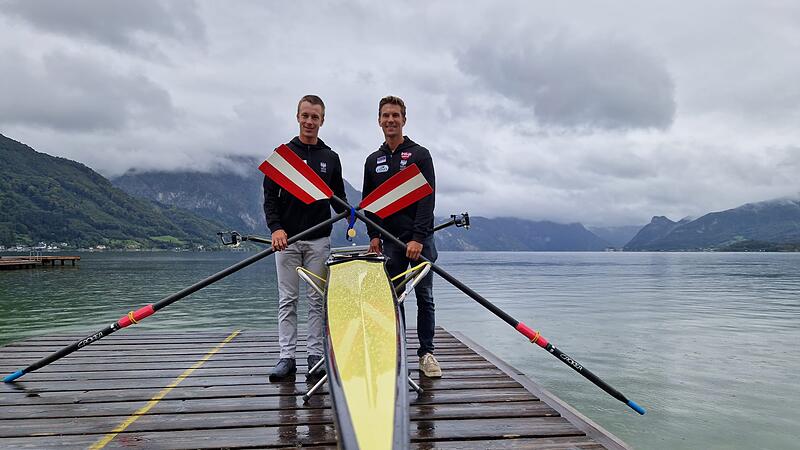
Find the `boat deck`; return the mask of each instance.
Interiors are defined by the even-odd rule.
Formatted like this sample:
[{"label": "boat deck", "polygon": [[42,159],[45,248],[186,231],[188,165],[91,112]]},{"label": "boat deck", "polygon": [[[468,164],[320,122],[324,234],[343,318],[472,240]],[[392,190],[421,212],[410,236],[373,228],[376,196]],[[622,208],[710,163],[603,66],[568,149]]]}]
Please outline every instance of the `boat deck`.
[{"label": "boat deck", "polygon": [[[267,374],[279,355],[275,332],[242,331],[162,332],[125,329],[9,384],[0,382],[0,448],[135,448],[336,447],[336,438],[329,398],[324,388],[304,406],[301,396],[312,386],[305,381],[305,353],[298,353],[299,372],[294,382],[268,383]],[[436,337],[437,355],[445,375],[438,381],[419,377],[415,355],[416,343],[412,329],[409,340],[409,368],[425,392],[418,396],[411,391],[411,448],[542,449],[625,449],[627,445],[586,418],[465,336],[438,328]],[[85,336],[73,334],[36,337],[0,347],[0,370],[5,376]]]}]

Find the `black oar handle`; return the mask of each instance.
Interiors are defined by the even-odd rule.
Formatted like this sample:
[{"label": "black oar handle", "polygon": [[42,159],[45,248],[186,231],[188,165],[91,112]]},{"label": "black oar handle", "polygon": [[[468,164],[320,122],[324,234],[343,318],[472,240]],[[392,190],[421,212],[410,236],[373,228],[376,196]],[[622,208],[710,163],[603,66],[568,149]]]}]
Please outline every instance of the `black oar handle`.
[{"label": "black oar handle", "polygon": [[[525,336],[531,341],[549,352],[603,390],[641,414],[645,414],[645,410],[613,388],[587,369],[549,343],[546,339],[523,323],[518,321],[501,309],[458,280],[447,272],[420,254],[419,259],[430,263],[433,271],[457,288],[479,303]],[[385,238],[402,247],[407,245],[370,219],[360,211],[356,210],[358,218],[376,229]],[[351,207],[344,201],[333,195],[334,200],[346,207]]]},{"label": "black oar handle", "polygon": [[[154,304],[148,305],[127,314],[111,325],[46,357],[21,370],[15,372],[5,377],[3,382],[12,382],[27,373],[34,371],[76,351],[120,329],[136,323],[153,314],[159,310],[187,296],[272,254],[275,251],[270,248],[262,251],[211,276],[161,300]],[[349,210],[338,214],[288,239],[287,246],[349,215]]]}]

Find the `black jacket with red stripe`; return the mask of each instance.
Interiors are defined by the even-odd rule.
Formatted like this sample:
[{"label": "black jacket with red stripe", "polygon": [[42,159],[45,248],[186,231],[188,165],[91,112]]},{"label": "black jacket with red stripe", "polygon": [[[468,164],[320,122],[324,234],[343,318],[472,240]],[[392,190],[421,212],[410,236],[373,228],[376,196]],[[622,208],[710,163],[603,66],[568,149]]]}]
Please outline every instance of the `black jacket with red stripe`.
[{"label": "black jacket with red stripe", "polygon": [[[330,211],[331,205],[337,213],[346,210],[341,205],[333,204],[328,200],[320,200],[307,205],[282,188],[272,180],[265,176],[263,181],[264,197],[264,209],[267,225],[271,232],[282,229],[291,237],[332,217]],[[296,136],[286,145],[312,168],[332,190],[336,196],[346,201],[341,163],[338,155],[319,138],[316,145],[303,144]],[[303,239],[308,240],[330,236],[333,226],[329,226],[312,233]]]},{"label": "black jacket with red stripe", "polygon": [[[366,197],[381,184],[411,164],[416,164],[427,181],[434,189],[434,193],[403,209],[383,219],[368,212],[369,217],[404,242],[412,240],[420,242],[432,235],[433,231],[435,198],[435,173],[432,158],[428,150],[404,136],[404,141],[392,152],[385,142],[377,151],[367,157],[364,168],[364,179],[362,187],[362,198]],[[367,226],[370,238],[380,237],[380,233],[372,227]]]}]

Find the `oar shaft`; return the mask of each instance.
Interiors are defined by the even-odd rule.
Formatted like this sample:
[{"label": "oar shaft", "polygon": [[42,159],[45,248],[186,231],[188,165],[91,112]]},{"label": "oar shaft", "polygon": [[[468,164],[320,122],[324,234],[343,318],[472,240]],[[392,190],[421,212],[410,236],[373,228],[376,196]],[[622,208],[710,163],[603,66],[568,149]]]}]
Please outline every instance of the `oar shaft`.
[{"label": "oar shaft", "polygon": [[599,377],[553,345],[548,343],[545,349],[557,358],[590,381],[613,397],[629,406],[640,414],[645,414],[645,410],[633,401],[628,399],[621,393],[601,379]]},{"label": "oar shaft", "polygon": [[433,228],[433,232],[435,232],[453,225],[456,223],[456,219],[454,218],[449,221],[438,225]]},{"label": "oar shaft", "polygon": [[120,329],[117,322],[91,335],[57,351],[49,356],[45,357],[23,369],[6,376],[3,381],[7,383],[12,382],[25,374],[36,370],[47,365],[76,351],[83,347],[92,343]]},{"label": "oar shaft", "polygon": [[242,238],[245,240],[252,241],[264,244],[271,245],[272,243],[273,242],[269,239],[264,238],[257,236],[246,236]]},{"label": "oar shaft", "polygon": [[[640,414],[644,414],[645,410],[634,402],[630,400],[573,359],[559,350],[538,333],[527,326],[523,323],[518,321],[501,309],[461,282],[431,261],[420,255],[420,259],[431,263],[431,269],[451,284],[479,303],[529,339],[533,343],[538,345],[572,368],[597,386],[618,400],[626,404]],[[358,218],[376,229],[383,237],[402,247],[407,245],[376,223],[360,211],[355,211]],[[343,205],[349,207],[346,202],[334,196],[333,199]]]},{"label": "oar shaft", "polygon": [[[11,382],[25,374],[34,371],[70,354],[120,329],[136,323],[163,308],[185,297],[272,254],[275,251],[270,248],[256,254],[161,300],[154,304],[145,306],[120,318],[117,322],[38,361],[25,368],[5,377],[3,382]],[[349,215],[350,210],[338,214],[333,217],[289,238],[286,244],[291,244]]]}]

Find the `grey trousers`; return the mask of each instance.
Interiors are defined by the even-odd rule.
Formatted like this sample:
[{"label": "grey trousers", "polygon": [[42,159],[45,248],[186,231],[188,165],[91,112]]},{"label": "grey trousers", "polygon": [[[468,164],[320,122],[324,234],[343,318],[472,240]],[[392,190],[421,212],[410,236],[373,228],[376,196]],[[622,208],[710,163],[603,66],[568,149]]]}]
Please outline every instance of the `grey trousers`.
[{"label": "grey trousers", "polygon": [[[295,358],[297,338],[297,309],[300,286],[300,279],[296,271],[297,267],[301,266],[323,278],[327,279],[327,268],[325,263],[330,253],[330,238],[326,237],[313,240],[298,241],[289,246],[284,251],[275,253],[277,271],[279,300],[278,317],[278,325],[280,352],[280,358]],[[306,294],[308,302],[308,330],[307,347],[308,355],[324,356],[324,298],[311,287],[307,286]]]}]

